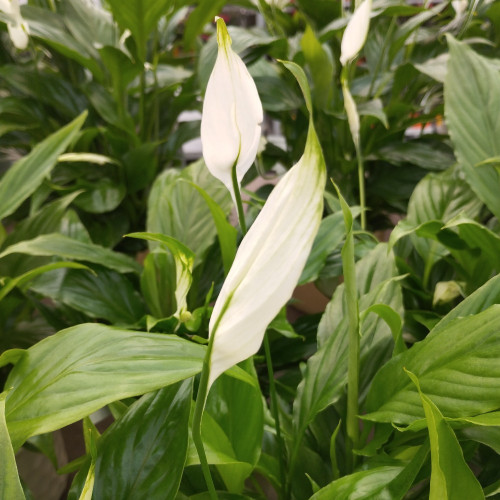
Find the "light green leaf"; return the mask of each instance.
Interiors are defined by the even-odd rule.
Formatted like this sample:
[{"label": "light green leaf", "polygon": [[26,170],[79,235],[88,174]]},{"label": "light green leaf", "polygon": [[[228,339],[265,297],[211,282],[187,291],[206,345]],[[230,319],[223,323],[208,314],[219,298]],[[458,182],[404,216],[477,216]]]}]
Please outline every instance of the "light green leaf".
[{"label": "light green leaf", "polygon": [[6,392],[0,395],[0,498],[7,500],[25,500],[25,496],[20,482],[14,453],[11,441],[5,419],[5,404]]},{"label": "light green leaf", "polygon": [[0,255],[0,259],[8,255],[15,253],[20,253],[38,256],[55,256],[63,258],[95,263],[122,273],[140,273],[141,267],[138,263],[131,258],[123,254],[115,252],[107,248],[95,244],[87,243],[65,236],[61,234],[54,233],[40,236],[32,240],[24,241],[17,243],[6,248]]},{"label": "light green leaf", "polygon": [[11,371],[5,386],[9,391],[6,402],[6,418],[13,444],[16,449],[30,436],[55,430],[75,421],[114,401],[152,391],[192,376],[200,371],[205,352],[204,347],[170,335],[126,331],[97,324],[83,324],[62,331],[43,340],[26,351]]},{"label": "light green leaf", "polygon": [[498,69],[483,57],[475,53],[470,47],[448,35],[447,38],[450,54],[444,88],[446,121],[459,163],[467,181],[476,194],[499,219],[500,217],[500,199],[498,195],[500,187],[500,172],[492,165],[485,165],[478,168],[476,165],[483,161],[500,155],[500,144],[498,140],[500,133],[500,124],[497,111],[500,106],[500,81]]},{"label": "light green leaf", "polygon": [[334,67],[332,56],[323,47],[309,24],[307,24],[304,34],[301,40],[301,47],[307,64],[311,73],[312,81],[312,91],[315,104],[319,109],[325,110],[332,108]]},{"label": "light green leaf", "polygon": [[403,470],[402,466],[393,465],[391,466],[384,466],[372,469],[356,472],[335,481],[323,488],[311,497],[311,500],[348,500],[354,498],[367,500],[377,498],[377,493],[388,483],[396,477]]},{"label": "light green leaf", "polygon": [[409,424],[424,417],[418,394],[413,384],[402,376],[404,367],[419,378],[422,389],[438,405],[446,417],[463,417],[476,415],[498,409],[500,405],[500,371],[497,360],[500,355],[500,305],[494,305],[472,316],[460,317],[439,323],[424,340],[416,344],[409,350],[386,363],[375,376],[367,400],[368,420]]},{"label": "light green leaf", "polygon": [[86,118],[88,113],[84,112],[69,124],[51,135],[33,148],[29,154],[11,166],[0,182],[0,220],[11,214],[32,194],[50,172],[57,162],[59,156],[70,144],[75,138]]},{"label": "light green leaf", "polygon": [[309,113],[310,117],[312,117],[313,113],[311,94],[308,81],[306,76],[303,70],[300,66],[293,62],[289,61],[280,61],[294,76],[298,82],[303,94],[307,109]]},{"label": "light green leaf", "polygon": [[418,378],[410,371],[405,370],[412,381],[417,387],[424,410],[429,432],[431,448],[431,464],[432,468],[431,475],[429,500],[480,500],[485,498],[480,484],[468,466],[464,459],[462,450],[453,431],[444,419],[440,411],[430,398],[421,391]]}]

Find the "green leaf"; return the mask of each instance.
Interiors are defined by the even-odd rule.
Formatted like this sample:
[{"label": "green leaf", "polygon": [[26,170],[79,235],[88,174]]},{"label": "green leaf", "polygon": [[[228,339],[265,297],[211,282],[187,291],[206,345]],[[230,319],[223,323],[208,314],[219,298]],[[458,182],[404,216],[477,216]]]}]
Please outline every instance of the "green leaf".
[{"label": "green leaf", "polygon": [[152,391],[190,377],[201,371],[205,348],[172,335],[132,332],[97,324],[83,324],[62,331],[45,339],[28,349],[9,374],[6,385],[9,390],[6,402],[6,420],[13,443],[16,449],[30,436],[55,430],[78,420],[111,402]]},{"label": "green leaf", "polygon": [[497,360],[500,355],[500,305],[494,305],[472,316],[460,317],[439,323],[424,340],[416,344],[409,350],[386,363],[375,376],[367,400],[368,420],[409,424],[424,417],[418,394],[413,384],[402,376],[404,367],[418,377],[423,391],[436,402],[446,417],[464,417],[479,414],[498,409],[500,405],[500,371]]},{"label": "green leaf", "polygon": [[76,119],[38,144],[29,154],[11,166],[0,182],[0,220],[11,214],[35,191],[57,162],[59,156],[70,144],[75,138],[87,116],[86,111]]},{"label": "green leaf", "polygon": [[20,276],[10,279],[6,278],[0,291],[0,301],[12,290],[17,287],[21,287],[28,283],[38,276],[44,273],[55,269],[62,268],[85,269],[90,270],[90,268],[80,264],[71,262],[57,262],[36,268]]},{"label": "green leaf", "polygon": [[183,472],[188,446],[188,427],[192,393],[192,380],[186,380],[145,395],[129,407],[128,411],[103,434],[99,442],[93,498],[96,500],[113,498],[128,499],[148,498],[154,500],[175,498]]},{"label": "green leaf", "polygon": [[456,228],[461,239],[466,242],[467,246],[472,249],[480,250],[487,258],[488,262],[498,271],[500,271],[500,236],[479,223],[461,215],[454,218],[447,223],[445,228]]},{"label": "green leaf", "polygon": [[[236,459],[245,465],[236,464],[222,465],[217,468],[230,492],[242,493],[245,481],[248,477],[253,467],[257,464],[260,454],[264,425],[263,399],[259,387],[223,374],[214,384],[210,391],[206,406],[206,410],[211,414],[230,442]],[[241,364],[251,375],[256,382],[257,378],[252,361],[247,360]]]},{"label": "green leaf", "polygon": [[330,253],[339,247],[344,238],[345,232],[345,226],[342,212],[338,212],[322,219],[318,232],[314,241],[313,246],[298,284],[304,284],[316,280],[324,266],[327,258]]},{"label": "green leaf", "polygon": [[455,147],[455,152],[466,179],[475,193],[487,206],[496,217],[500,219],[500,198],[498,194],[500,186],[500,173],[493,165],[475,166],[483,161],[500,155],[500,145],[498,141],[500,134],[500,126],[497,110],[500,106],[500,81],[498,69],[464,43],[456,41],[449,34],[447,38],[450,54],[444,88],[446,121],[452,141]]},{"label": "green leaf", "polygon": [[307,78],[303,70],[300,66],[293,62],[289,61],[280,61],[294,76],[299,84],[303,94],[305,100],[306,106],[310,116],[312,117],[313,111],[311,96],[310,88],[308,83]]},{"label": "green leaf", "polygon": [[[347,380],[348,323],[343,284],[337,288],[326,309],[318,328],[318,351],[308,360],[303,379],[298,388],[297,397],[294,403],[294,425],[297,430],[304,430],[318,413],[329,405],[335,403],[344,391]],[[380,244],[356,264],[356,275],[359,298],[359,309],[361,313],[374,304],[385,304],[398,312],[402,312],[402,297],[400,287],[394,277],[397,272],[392,253],[387,254],[387,245]],[[363,323],[361,330],[361,386],[365,388],[383,361],[389,354],[393,344],[391,331],[385,322],[378,315],[370,314]]]},{"label": "green leaf", "polygon": [[421,391],[418,378],[410,371],[405,370],[408,375],[418,390],[424,410],[429,432],[431,451],[431,462],[432,468],[431,475],[429,500],[478,500],[485,498],[480,484],[468,466],[464,459],[462,450],[453,431],[431,399]]},{"label": "green leaf", "polygon": [[217,234],[221,251],[224,269],[226,276],[231,266],[236,254],[236,246],[237,232],[236,228],[227,221],[226,215],[222,209],[208,194],[205,190],[193,183],[189,184],[198,191],[205,201],[209,208],[217,230]]},{"label": "green leaf", "polygon": [[141,269],[140,264],[124,254],[118,253],[98,245],[82,242],[78,240],[56,233],[39,236],[33,240],[23,241],[6,248],[0,255],[0,259],[8,255],[15,253],[20,253],[39,256],[55,256],[63,258],[95,263],[122,273],[140,273]]},{"label": "green leaf", "polygon": [[128,0],[125,3],[120,0],[109,0],[108,2],[114,16],[120,26],[123,30],[129,29],[136,41],[138,54],[143,63],[146,59],[147,39],[156,26],[162,16],[166,14],[171,3],[170,0]]},{"label": "green leaf", "polygon": [[332,109],[334,68],[332,56],[323,47],[309,24],[307,24],[304,34],[301,40],[301,47],[312,77],[312,91],[314,102],[317,108],[324,110]]},{"label": "green leaf", "polygon": [[[224,185],[212,176],[201,160],[180,171],[176,170],[167,170],[156,179],[151,191],[148,206],[147,231],[153,233],[158,233],[172,237],[184,244],[195,254],[195,266],[202,262],[206,252],[214,240],[217,231],[210,212],[205,201],[202,196],[193,196],[193,189],[189,181],[201,187],[221,208],[224,213],[228,214],[232,206],[230,195]],[[186,204],[186,200],[190,200],[190,204]]]},{"label": "green leaf", "polygon": [[95,267],[95,274],[71,269],[64,269],[52,271],[43,274],[31,286],[32,290],[44,296],[67,305],[78,311],[82,312],[92,318],[103,319],[118,325],[133,325],[146,313],[143,302],[127,277],[114,271]]},{"label": "green leaf", "polygon": [[184,42],[188,47],[192,47],[196,37],[201,34],[206,24],[211,22],[214,20],[214,16],[218,14],[223,6],[227,2],[224,0],[200,0],[196,8],[191,13],[186,23],[184,34]]},{"label": "green leaf", "polygon": [[25,500],[25,496],[20,482],[14,453],[5,418],[5,404],[6,392],[0,395],[0,498],[12,500]]},{"label": "green leaf", "polygon": [[337,480],[324,487],[311,497],[311,500],[347,500],[355,498],[360,500],[363,499],[367,500],[377,498],[387,498],[385,497],[378,497],[377,493],[381,491],[385,485],[394,479],[402,470],[402,466],[393,465],[379,467],[354,473]]}]

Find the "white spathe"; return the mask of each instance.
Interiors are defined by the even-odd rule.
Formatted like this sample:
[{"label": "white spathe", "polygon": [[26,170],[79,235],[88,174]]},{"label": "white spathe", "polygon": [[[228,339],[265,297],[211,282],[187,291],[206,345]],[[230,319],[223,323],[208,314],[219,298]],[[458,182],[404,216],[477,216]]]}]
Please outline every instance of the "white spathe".
[{"label": "white spathe", "polygon": [[309,254],[322,217],[323,205],[323,195],[326,177],[326,169],[320,145],[311,121],[304,154],[299,161],[281,180],[273,190],[262,210],[242,242],[214,307],[209,327],[210,335],[214,337],[210,361],[209,388],[219,375],[237,363],[255,354],[261,345],[266,328],[290,298],[298,281]]},{"label": "white spathe", "polygon": [[19,1],[17,0],[0,0],[0,10],[2,11],[11,17],[11,21],[6,23],[7,25],[9,36],[14,46],[18,49],[23,50],[27,48],[29,40],[28,36],[29,32],[28,24],[24,20],[21,15]]},{"label": "white spathe", "polygon": [[218,55],[207,86],[203,107],[201,126],[201,139],[204,160],[210,172],[225,184],[234,197],[232,182],[232,168],[236,166],[236,176],[239,183],[254,161],[259,147],[263,117],[262,105],[254,82],[242,60],[231,48],[231,40],[224,22],[221,18],[216,18],[217,28]]},{"label": "white spathe", "polygon": [[341,48],[340,63],[344,66],[349,62],[356,58],[363,47],[366,41],[369,27],[372,3],[372,0],[364,0],[360,6],[355,10],[348,23],[344,32],[341,43]]}]

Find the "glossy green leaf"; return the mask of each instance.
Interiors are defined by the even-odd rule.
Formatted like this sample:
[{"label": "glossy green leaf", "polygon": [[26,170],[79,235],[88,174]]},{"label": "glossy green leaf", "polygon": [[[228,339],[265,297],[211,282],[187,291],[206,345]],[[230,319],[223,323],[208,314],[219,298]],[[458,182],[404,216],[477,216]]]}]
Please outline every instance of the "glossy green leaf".
[{"label": "glossy green leaf", "polygon": [[127,331],[96,324],[83,324],[62,331],[45,339],[29,349],[13,368],[6,383],[6,388],[10,389],[6,401],[6,419],[15,449],[19,447],[28,437],[60,428],[85,416],[113,401],[149,392],[192,376],[200,371],[205,351],[204,347],[171,335]]},{"label": "glossy green leaf", "polygon": [[312,81],[312,91],[314,103],[319,109],[326,110],[332,108],[334,71],[333,58],[331,54],[323,47],[309,24],[307,24],[304,34],[301,40],[301,47],[307,64],[311,73]]},{"label": "glossy green leaf", "polygon": [[85,269],[90,270],[87,266],[72,262],[66,262],[57,262],[36,268],[20,276],[15,277],[11,279],[7,278],[3,278],[2,288],[0,288],[0,301],[11,291],[15,288],[24,286],[38,276],[46,272],[54,270],[54,269],[63,268]]},{"label": "glossy green leaf", "polygon": [[87,243],[59,234],[54,233],[40,236],[32,240],[23,241],[6,248],[0,255],[0,259],[8,255],[15,253],[20,253],[39,256],[55,256],[63,258],[95,263],[122,273],[140,273],[141,269],[140,265],[130,257],[95,244]]},{"label": "glossy green leaf", "polygon": [[[152,188],[148,204],[147,231],[153,233],[159,233],[175,238],[188,247],[195,255],[195,266],[203,261],[204,255],[215,238],[217,231],[210,212],[205,201],[202,196],[196,194],[189,182],[193,183],[201,187],[221,208],[224,213],[228,214],[232,206],[231,198],[225,186],[212,176],[201,160],[180,171],[176,170],[167,170],[157,178]],[[186,200],[190,200],[190,204],[186,204]]]},{"label": "glossy green leaf", "polygon": [[149,36],[155,28],[161,17],[166,14],[171,3],[170,0],[129,0],[125,3],[120,0],[109,0],[109,5],[115,18],[120,26],[123,30],[128,29],[132,34],[136,42],[139,57],[144,62],[146,59],[146,44]]},{"label": "glossy green leaf", "polygon": [[449,35],[447,36],[450,54],[444,88],[445,98],[445,113],[446,121],[459,163],[467,181],[476,194],[499,219],[500,217],[500,198],[498,194],[500,187],[500,172],[492,165],[477,166],[480,162],[500,155],[500,146],[498,139],[500,132],[500,124],[497,111],[500,105],[500,82],[497,69],[486,59],[477,54],[465,43],[457,41]]},{"label": "glossy green leaf", "polygon": [[323,488],[311,497],[311,500],[348,500],[353,498],[366,500],[376,498],[387,498],[375,496],[382,490],[384,486],[396,477],[402,471],[402,467],[397,465],[392,466],[384,466],[354,473],[337,480]]},{"label": "glossy green leaf", "polygon": [[279,61],[291,72],[298,82],[303,94],[306,105],[308,111],[310,116],[312,117],[313,111],[311,93],[308,81],[303,69],[295,63],[290,61]]},{"label": "glossy green leaf", "polygon": [[424,417],[418,393],[411,381],[402,376],[404,367],[418,377],[423,391],[438,405],[446,417],[462,417],[476,415],[498,409],[500,405],[500,372],[497,361],[500,351],[500,305],[494,305],[472,316],[460,317],[438,324],[424,340],[416,344],[409,350],[386,363],[376,375],[367,399],[368,414],[365,418],[375,421],[408,424]]},{"label": "glossy green leaf", "polygon": [[[264,421],[263,400],[261,392],[258,387],[226,375],[216,381],[210,391],[206,406],[206,410],[210,413],[223,431],[231,444],[236,459],[245,465],[233,464],[221,465],[217,468],[230,492],[242,493],[245,481],[252,469],[258,463],[262,441]],[[242,364],[251,374],[255,381],[257,380],[252,361],[247,360]]]},{"label": "glossy green leaf", "polygon": [[484,254],[491,265],[498,271],[500,271],[500,236],[479,223],[464,216],[457,216],[451,220],[446,224],[445,228],[457,228],[461,240],[465,241],[468,247],[472,249],[478,249]]},{"label": "glossy green leaf", "polygon": [[462,212],[472,218],[477,216],[481,207],[481,203],[470,189],[467,183],[461,179],[456,169],[451,169],[437,174],[429,174],[420,181],[413,191],[408,206],[407,218],[399,222],[392,232],[389,241],[391,247],[404,236],[411,235],[413,245],[426,264],[424,280],[434,264],[450,252],[443,243],[438,240],[437,235],[443,225]]},{"label": "glossy green leaf", "polygon": [[86,44],[82,44],[71,35],[66,28],[64,20],[62,15],[43,8],[32,5],[25,5],[23,8],[23,15],[29,24],[30,34],[41,39],[51,47],[68,59],[75,61],[91,71],[98,79],[102,78],[102,70],[96,60],[91,57],[87,50]]},{"label": "glossy green leaf", "polygon": [[[297,397],[294,403],[294,425],[296,430],[304,430],[316,415],[327,406],[336,402],[344,391],[347,380],[348,326],[347,313],[344,295],[344,286],[340,285],[337,289],[326,309],[318,328],[318,351],[308,360],[303,379],[298,388]],[[356,275],[359,298],[359,309],[361,314],[373,304],[386,304],[399,313],[402,311],[402,297],[399,284],[393,278],[397,273],[392,253],[387,254],[387,245],[380,244],[356,264]],[[391,331],[383,319],[373,313],[366,317],[361,329],[361,386],[366,387],[384,359],[389,356],[393,343]]]},{"label": "glossy green leaf", "polygon": [[5,416],[5,404],[6,392],[0,395],[0,498],[7,500],[24,500],[25,498],[18,474],[15,456],[6,423]]},{"label": "glossy green leaf", "polygon": [[424,410],[429,432],[431,451],[431,462],[432,468],[431,475],[429,500],[480,500],[485,498],[480,484],[465,461],[462,450],[451,427],[444,419],[438,408],[430,398],[421,391],[418,378],[412,373],[407,371],[408,376],[417,387]]},{"label": "glossy green leaf", "polygon": [[31,195],[56,164],[59,156],[75,138],[86,118],[87,113],[83,113],[72,122],[50,136],[39,144],[26,156],[11,166],[0,182],[0,219],[12,214],[19,206],[25,200]]},{"label": "glossy green leaf", "polygon": [[184,467],[188,445],[188,426],[192,395],[192,380],[186,380],[145,395],[129,407],[128,411],[105,432],[99,442],[93,498],[96,500],[114,498],[126,499],[147,498],[151,500],[173,499],[176,495]]},{"label": "glossy green leaf", "polygon": [[205,190],[193,183],[190,183],[201,195],[209,208],[216,226],[218,239],[221,251],[224,269],[226,275],[228,273],[236,254],[236,246],[237,232],[236,228],[227,221],[226,215],[222,209],[208,194]]},{"label": "glossy green leaf", "polygon": [[342,213],[338,212],[322,219],[318,232],[314,241],[313,246],[298,284],[304,284],[316,280],[324,266],[327,258],[330,253],[339,247],[344,238],[345,232],[345,226]]},{"label": "glossy green leaf", "polygon": [[141,298],[130,282],[125,276],[114,271],[101,268],[95,268],[95,274],[71,269],[63,269],[47,272],[40,276],[31,286],[32,290],[56,301],[67,305],[78,311],[82,312],[92,318],[103,319],[118,325],[131,325],[136,323],[146,312]]}]

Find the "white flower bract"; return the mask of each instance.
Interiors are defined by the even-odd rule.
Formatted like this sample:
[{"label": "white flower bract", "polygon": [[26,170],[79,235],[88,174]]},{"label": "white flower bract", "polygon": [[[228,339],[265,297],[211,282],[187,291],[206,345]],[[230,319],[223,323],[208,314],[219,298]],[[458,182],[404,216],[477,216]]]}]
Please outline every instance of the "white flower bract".
[{"label": "white flower bract", "polygon": [[231,40],[223,20],[217,17],[217,31],[218,53],[214,68],[209,79],[204,100],[201,124],[201,137],[204,160],[210,172],[225,184],[234,197],[232,182],[232,168],[236,167],[236,176],[239,183],[254,161],[256,156],[260,140],[263,117],[262,105],[254,82],[242,60],[231,48]]},{"label": "white flower bract", "polygon": [[320,146],[314,128],[311,124],[304,154],[297,164],[285,175],[273,190],[262,210],[240,245],[232,267],[215,304],[209,327],[210,335],[214,335],[210,363],[209,388],[219,375],[237,363],[256,353],[261,345],[267,326],[291,297],[309,254],[322,217],[324,188],[326,176],[326,170]]},{"label": "white flower bract", "polygon": [[360,6],[355,11],[349,21],[344,32],[341,43],[341,50],[340,61],[343,67],[349,62],[355,59],[365,44],[368,32],[371,12],[372,0],[364,0]]},{"label": "white flower bract", "polygon": [[20,8],[18,0],[0,0],[0,10],[11,17],[12,21],[7,22],[7,27],[10,38],[14,46],[18,49],[23,50],[27,48],[29,40],[29,30],[28,25],[21,16]]}]

